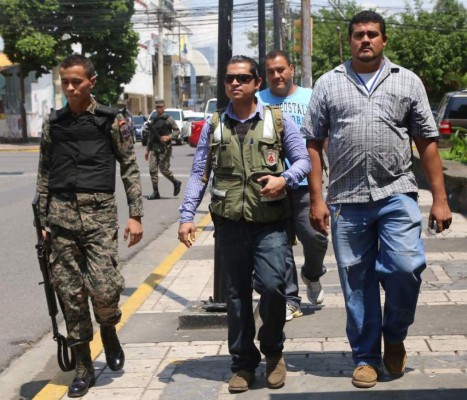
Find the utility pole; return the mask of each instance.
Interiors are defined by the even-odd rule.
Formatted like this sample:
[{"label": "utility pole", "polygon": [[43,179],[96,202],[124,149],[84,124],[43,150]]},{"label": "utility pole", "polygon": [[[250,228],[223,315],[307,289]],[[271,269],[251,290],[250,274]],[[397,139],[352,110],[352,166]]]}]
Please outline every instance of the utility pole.
[{"label": "utility pole", "polygon": [[260,90],[264,89],[266,87],[265,70],[266,41],[266,31],[265,8],[265,0],[258,0],[258,42],[259,64],[259,70],[260,74],[263,79]]},{"label": "utility pole", "polygon": [[157,99],[164,99],[164,68],[163,47],[164,43],[163,32],[163,0],[159,0],[158,23],[159,21],[159,36],[158,59],[158,72],[157,70],[158,78],[158,82],[157,86],[158,90],[158,94]]},{"label": "utility pole", "polygon": [[340,26],[336,26],[336,30],[338,35],[339,47],[339,52],[340,62],[342,65],[343,61],[343,47],[342,38],[342,34]]},{"label": "utility pole", "polygon": [[224,83],[225,67],[227,63],[232,57],[232,30],[233,8],[233,0],[219,0],[218,27],[218,55],[217,78],[217,108],[221,108],[226,107],[228,103],[228,99],[225,93]]},{"label": "utility pole", "polygon": [[282,31],[282,11],[281,0],[274,0],[273,7],[273,11],[274,33],[274,50],[283,50]]},{"label": "utility pole", "polygon": [[[340,26],[336,26],[336,31],[338,36],[339,50],[340,62],[342,65],[343,61],[343,51],[342,32]],[[343,21],[347,20],[345,16],[340,9],[340,0],[337,0],[337,4],[335,4],[333,0],[328,0],[330,4],[339,15]]]},{"label": "utility pole", "polygon": [[302,77],[301,86],[311,88],[312,86],[312,31],[311,8],[311,0],[301,0],[301,8],[302,30],[301,57],[301,75]]},{"label": "utility pole", "polygon": [[182,62],[181,47],[181,39],[180,26],[180,22],[178,25],[178,36],[179,58],[178,79],[178,106],[181,110],[183,107],[183,95],[184,75],[184,67]]}]

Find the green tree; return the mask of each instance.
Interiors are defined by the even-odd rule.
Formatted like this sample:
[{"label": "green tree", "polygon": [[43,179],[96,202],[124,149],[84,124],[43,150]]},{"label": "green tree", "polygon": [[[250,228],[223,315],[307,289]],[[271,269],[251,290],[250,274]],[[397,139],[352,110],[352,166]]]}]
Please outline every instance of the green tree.
[{"label": "green tree", "polygon": [[388,38],[387,53],[393,61],[416,73],[425,84],[429,98],[434,103],[438,102],[445,92],[458,89],[465,85],[463,81],[467,71],[467,12],[461,3],[456,0],[438,0],[431,13],[422,9],[423,2],[419,0],[415,5],[414,9],[408,6],[405,12],[388,19]]},{"label": "green tree", "polygon": [[[35,71],[37,77],[49,71],[61,61],[64,57],[72,52],[73,45],[81,44],[81,54],[89,56],[94,63],[98,77],[98,84],[95,89],[95,94],[102,103],[115,104],[123,90],[122,85],[130,81],[136,69],[136,64],[138,35],[133,29],[130,19],[134,12],[134,0],[94,0],[90,2],[54,0],[0,0],[0,33],[4,41],[4,51],[11,61],[20,65],[21,76],[24,78],[30,71]],[[27,140],[27,135],[23,124],[23,137]],[[21,101],[24,105],[24,96]]]}]

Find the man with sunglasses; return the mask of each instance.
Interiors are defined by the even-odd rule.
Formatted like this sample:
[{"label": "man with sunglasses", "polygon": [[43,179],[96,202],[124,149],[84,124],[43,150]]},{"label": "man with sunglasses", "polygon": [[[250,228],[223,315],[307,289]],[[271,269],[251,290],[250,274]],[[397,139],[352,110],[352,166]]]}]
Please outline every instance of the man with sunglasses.
[{"label": "man with sunglasses", "polygon": [[170,169],[170,162],[172,155],[172,133],[180,131],[175,120],[170,116],[165,113],[165,104],[164,100],[156,100],[156,111],[157,115],[148,122],[149,133],[147,146],[145,154],[145,160],[149,162],[149,170],[153,189],[153,193],[145,197],[149,200],[155,200],[160,199],[160,195],[158,187],[158,171],[160,167],[162,175],[172,182],[174,187],[173,195],[176,196],[179,194],[181,187],[181,181],[176,179]]},{"label": "man with sunglasses", "polygon": [[[311,225],[309,219],[310,202],[307,179],[303,179],[296,190],[289,191],[292,205],[292,230],[303,246],[304,264],[301,270],[301,277],[307,288],[307,297],[312,305],[317,305],[322,303],[324,299],[324,292],[319,278],[327,272],[323,263],[328,244],[327,236],[315,230]],[[311,97],[312,90],[299,86],[294,83],[295,66],[290,61],[286,53],[280,49],[267,54],[265,59],[266,67],[266,77],[268,88],[257,93],[257,96],[263,104],[280,105],[283,111],[291,116],[300,129]],[[286,293],[287,299],[286,322],[302,315],[300,308],[301,299],[298,295],[298,278],[292,250],[287,257]]]},{"label": "man with sunglasses", "polygon": [[[226,93],[230,100],[228,107],[214,114],[201,133],[183,203],[180,208],[179,240],[189,248],[194,243],[196,228],[193,222],[196,210],[202,199],[210,169],[213,173],[211,210],[215,227],[218,252],[224,272],[227,301],[229,351],[232,356],[232,367],[233,375],[229,383],[229,392],[242,392],[248,390],[255,378],[255,371],[261,360],[261,352],[266,356],[266,376],[268,388],[278,388],[284,385],[286,374],[286,367],[282,353],[285,336],[283,331],[286,309],[285,288],[286,256],[290,246],[286,230],[289,206],[285,191],[287,187],[294,189],[310,170],[310,162],[298,129],[289,116],[283,115],[279,109],[274,110],[257,102],[255,95],[262,82],[256,61],[246,56],[235,56],[227,64],[224,82]],[[261,296],[259,310],[263,323],[258,335],[260,350],[254,345],[255,324],[252,306],[252,283],[254,288]],[[290,168],[285,170],[282,152],[291,162]]]}]

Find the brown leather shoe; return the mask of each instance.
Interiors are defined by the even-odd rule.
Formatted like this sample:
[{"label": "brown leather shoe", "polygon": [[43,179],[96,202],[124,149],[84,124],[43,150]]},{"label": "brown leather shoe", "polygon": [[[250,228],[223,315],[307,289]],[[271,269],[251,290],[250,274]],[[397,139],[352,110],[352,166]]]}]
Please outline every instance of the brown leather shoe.
[{"label": "brown leather shoe", "polygon": [[245,370],[241,370],[234,373],[229,382],[229,392],[234,393],[238,393],[247,391],[253,383],[255,379],[254,371]]},{"label": "brown leather shoe", "polygon": [[388,373],[394,376],[399,376],[403,375],[406,365],[407,359],[405,347],[403,342],[393,343],[389,343],[385,341],[384,344],[384,352],[383,361],[385,366]]},{"label": "brown leather shoe", "polygon": [[269,388],[276,389],[281,387],[284,385],[286,377],[286,366],[284,358],[282,354],[278,356],[274,356],[266,357],[266,371],[267,385]]},{"label": "brown leather shoe", "polygon": [[369,365],[364,365],[358,366],[354,369],[352,383],[356,388],[369,388],[375,386],[378,378],[378,371],[376,367]]}]

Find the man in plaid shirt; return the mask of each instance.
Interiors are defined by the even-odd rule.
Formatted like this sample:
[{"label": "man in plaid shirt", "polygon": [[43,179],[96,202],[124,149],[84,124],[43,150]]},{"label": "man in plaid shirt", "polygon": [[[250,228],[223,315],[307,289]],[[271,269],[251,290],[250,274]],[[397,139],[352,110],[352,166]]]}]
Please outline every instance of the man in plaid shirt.
[{"label": "man in plaid shirt", "polygon": [[[333,245],[347,310],[347,334],[356,366],[352,382],[356,387],[365,388],[375,386],[380,372],[381,360],[392,376],[402,376],[406,363],[406,353],[403,342],[413,321],[421,282],[421,274],[426,266],[423,244],[421,238],[421,215],[417,203],[417,186],[412,170],[412,140],[416,146],[433,194],[433,203],[429,216],[429,226],[440,232],[448,228],[452,219],[446,196],[442,167],[437,148],[438,133],[430,109],[425,90],[419,78],[411,72],[390,62],[382,53],[387,41],[384,18],[372,11],[361,11],[350,20],[348,41],[351,52],[351,59],[322,76],[316,83],[302,129],[312,162],[311,197],[310,220],[316,230],[328,234],[330,215]],[[321,157],[323,140],[329,137],[328,153],[330,176],[326,204],[322,197],[321,184]],[[381,309],[379,283],[385,291],[384,313]],[[381,356],[381,337],[384,341],[384,357]]]}]

